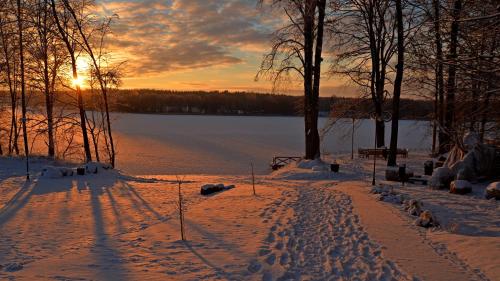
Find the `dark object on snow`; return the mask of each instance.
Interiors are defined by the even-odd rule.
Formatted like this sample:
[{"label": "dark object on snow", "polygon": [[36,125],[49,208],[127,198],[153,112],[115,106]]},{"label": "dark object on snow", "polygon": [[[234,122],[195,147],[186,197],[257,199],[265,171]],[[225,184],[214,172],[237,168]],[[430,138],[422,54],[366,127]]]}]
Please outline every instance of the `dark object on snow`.
[{"label": "dark object on snow", "polygon": [[399,171],[398,169],[399,174],[399,178],[403,185],[404,185],[404,184],[407,180],[406,165],[402,165],[400,166],[399,167]]},{"label": "dark object on snow", "polygon": [[424,162],[424,174],[426,175],[430,175],[428,176],[432,175],[433,171],[434,165],[433,161],[429,161],[431,160]]},{"label": "dark object on snow", "polygon": [[302,158],[303,157],[299,157],[291,156],[293,157],[287,156],[289,157],[279,156],[274,156],[272,162],[270,165],[272,169],[273,170],[277,170],[283,167],[288,164],[292,163],[293,162],[297,162],[301,160]]},{"label": "dark object on snow", "polygon": [[209,195],[218,192],[235,188],[235,185],[229,185],[225,186],[222,184],[216,184],[218,185],[210,184],[206,184],[201,187],[200,192],[201,195]]},{"label": "dark object on snow", "polygon": [[85,168],[83,167],[78,167],[77,170],[77,175],[85,175]]},{"label": "dark object on snow", "polygon": [[334,172],[339,172],[339,165],[338,163],[334,163],[330,165],[331,171]]}]

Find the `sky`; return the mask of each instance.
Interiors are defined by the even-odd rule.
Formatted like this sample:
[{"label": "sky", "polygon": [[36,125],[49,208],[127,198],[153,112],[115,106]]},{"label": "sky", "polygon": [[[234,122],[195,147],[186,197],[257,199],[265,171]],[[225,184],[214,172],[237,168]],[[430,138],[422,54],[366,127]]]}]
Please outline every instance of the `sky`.
[{"label": "sky", "polygon": [[[270,50],[272,34],[273,30],[281,24],[281,17],[278,11],[272,11],[267,7],[258,5],[258,0],[97,0],[97,4],[101,12],[107,15],[117,14],[108,43],[115,61],[124,62],[122,88],[145,88],[187,90],[219,90],[272,92],[272,83],[264,79],[255,80],[263,55]],[[323,79],[322,96],[340,95],[348,89],[334,79]],[[301,94],[301,87],[299,83],[280,88],[279,92],[290,94]]]}]

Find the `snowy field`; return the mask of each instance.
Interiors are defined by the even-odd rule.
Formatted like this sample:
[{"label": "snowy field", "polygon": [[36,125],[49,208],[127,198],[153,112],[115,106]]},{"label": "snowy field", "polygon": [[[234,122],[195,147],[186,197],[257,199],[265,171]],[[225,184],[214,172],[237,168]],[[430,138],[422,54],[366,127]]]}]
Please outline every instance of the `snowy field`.
[{"label": "snowy field", "polygon": [[[132,174],[248,174],[250,163],[254,163],[258,174],[269,174],[269,163],[273,156],[302,156],[304,148],[303,117],[269,117],[164,115],[126,114],[114,114],[114,130],[118,153],[117,160],[118,168]],[[431,150],[430,123],[423,121],[400,121],[400,147],[410,149],[410,152]],[[351,120],[344,120],[333,127],[323,140],[323,153],[347,153],[351,151]],[[373,147],[373,120],[364,120],[355,126],[354,148],[356,152],[359,147]],[[390,123],[386,127],[386,142],[390,141]],[[323,117],[320,121],[320,129],[324,126],[327,119]]]},{"label": "snowy field", "polygon": [[[341,172],[314,171],[292,165],[270,175],[257,177],[257,196],[253,196],[250,177],[238,175],[186,175],[182,191],[187,202],[186,223],[187,241],[180,241],[178,212],[176,208],[177,186],[175,176],[148,176],[134,177],[115,171],[104,171],[96,175],[76,176],[54,179],[41,177],[39,172],[46,163],[40,159],[34,159],[32,165],[33,176],[30,182],[24,181],[22,159],[0,159],[0,280],[288,280],[499,280],[500,226],[500,207],[499,202],[480,198],[480,190],[468,196],[450,195],[445,191],[434,191],[415,185],[403,187],[393,183],[395,190],[423,200],[441,222],[442,228],[428,230],[415,226],[412,219],[395,204],[382,202],[370,193],[370,160],[341,158]],[[236,188],[210,196],[200,196],[200,186],[207,183],[235,184]],[[405,160],[418,173],[423,157]],[[377,181],[382,184],[383,164],[379,161]]]}]

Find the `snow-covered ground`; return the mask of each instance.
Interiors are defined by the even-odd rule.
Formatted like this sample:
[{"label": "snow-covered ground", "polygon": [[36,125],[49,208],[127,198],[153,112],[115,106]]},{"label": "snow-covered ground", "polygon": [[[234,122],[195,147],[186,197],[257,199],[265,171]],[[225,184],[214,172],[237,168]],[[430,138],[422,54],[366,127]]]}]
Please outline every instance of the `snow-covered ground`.
[{"label": "snow-covered ground", "polygon": [[[180,241],[178,213],[176,207],[178,189],[175,176],[128,176],[118,171],[104,171],[98,174],[50,179],[34,174],[30,182],[24,181],[22,160],[0,159],[0,280],[337,280],[499,280],[500,236],[500,209],[497,201],[483,200],[477,192],[471,196],[451,195],[443,191],[431,191],[418,186],[394,187],[397,191],[419,198],[433,211],[443,225],[442,229],[427,230],[413,225],[413,220],[395,204],[382,202],[370,193],[369,170],[371,160],[336,158],[341,165],[340,173],[336,174],[320,170],[321,163],[304,163],[287,167],[274,174],[257,177],[257,196],[253,195],[249,176],[219,175],[187,175],[182,186],[187,205],[185,217],[187,241]],[[199,195],[200,186],[208,183],[236,184],[236,188],[208,196]],[[40,171],[45,161],[39,158],[33,165],[33,171]],[[418,159],[407,159],[407,164],[417,167]],[[383,175],[381,164],[378,174]]]}]

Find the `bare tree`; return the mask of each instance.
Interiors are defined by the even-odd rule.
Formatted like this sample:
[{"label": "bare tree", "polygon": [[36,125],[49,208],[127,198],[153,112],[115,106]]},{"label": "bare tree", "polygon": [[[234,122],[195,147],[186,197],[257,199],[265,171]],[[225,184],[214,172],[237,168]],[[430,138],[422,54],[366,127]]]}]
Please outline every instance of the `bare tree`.
[{"label": "bare tree", "polygon": [[271,50],[264,58],[257,77],[265,75],[276,84],[283,80],[298,78],[303,83],[304,95],[304,102],[303,106],[305,130],[305,159],[311,159],[320,158],[320,139],[318,129],[318,105],[320,84],[323,41],[326,11],[327,4],[326,0],[307,0],[303,1],[287,0],[274,0],[273,5],[284,11],[288,18],[287,24],[275,32]]},{"label": "bare tree", "polygon": [[17,59],[16,54],[18,44],[14,42],[16,36],[15,28],[13,24],[15,22],[10,15],[14,9],[13,5],[11,5],[11,1],[5,1],[1,3],[0,30],[0,36],[2,43],[2,56],[3,60],[2,65],[2,71],[3,81],[6,85],[10,94],[10,105],[11,121],[9,133],[8,150],[9,155],[10,154],[14,153],[19,154],[18,140],[19,133],[18,128],[17,113],[18,95],[17,91],[16,68]]},{"label": "bare tree", "polygon": [[[61,20],[55,0],[51,0],[52,13],[58,29],[60,36],[66,47],[69,54],[71,60],[71,64],[72,76],[74,81],[79,81],[78,76],[78,72],[76,62],[75,47],[76,49],[75,42],[73,42],[73,34],[69,34],[68,26],[66,21],[62,22]],[[79,83],[75,83],[74,85],[77,96],[79,113],[80,117],[80,124],[82,133],[84,150],[85,154],[85,161],[88,162],[92,161],[92,157],[90,147],[87,131],[86,120],[86,115],[84,107],[81,87]],[[66,11],[64,4],[62,7],[63,11]],[[62,25],[65,24],[66,28]]]},{"label": "bare tree", "polygon": [[[109,139],[110,151],[110,161],[112,166],[115,167],[115,150],[112,132],[109,112],[108,91],[105,79],[101,66],[99,62],[99,57],[96,56],[90,43],[90,35],[86,34],[83,27],[82,23],[71,4],[68,0],[62,0],[66,8],[70,13],[74,21],[76,27],[83,42],[83,47],[86,52],[89,56],[92,62],[97,80],[99,84],[104,102],[104,106],[106,119],[107,129],[107,134]],[[100,42],[102,47],[103,40],[109,29],[111,22],[111,17],[104,22],[100,28],[101,35]]]},{"label": "bare tree", "polygon": [[397,58],[396,75],[394,83],[393,98],[392,123],[391,130],[391,135],[390,148],[388,158],[388,166],[395,166],[397,154],[398,138],[400,102],[401,91],[403,79],[404,67],[405,45],[405,39],[403,19],[403,13],[402,0],[395,0],[396,4],[396,11],[397,41]]},{"label": "bare tree", "polygon": [[29,181],[29,155],[28,138],[27,125],[26,93],[25,72],[24,55],[23,26],[23,22],[24,10],[22,5],[24,1],[20,0],[17,0],[17,18],[18,28],[19,50],[20,71],[21,89],[21,97],[22,119],[23,138],[24,144],[24,150],[26,161],[26,177]]},{"label": "bare tree", "polygon": [[392,70],[390,64],[392,58],[396,50],[394,21],[394,16],[391,10],[391,0],[346,0],[341,2],[340,15],[341,19],[337,25],[333,25],[332,32],[337,35],[337,41],[335,45],[336,58],[331,70],[332,74],[346,76],[363,89],[370,97],[373,103],[376,120],[376,141],[378,147],[385,146],[385,125],[383,119],[383,107],[387,94],[386,85],[389,81],[389,75]]}]

